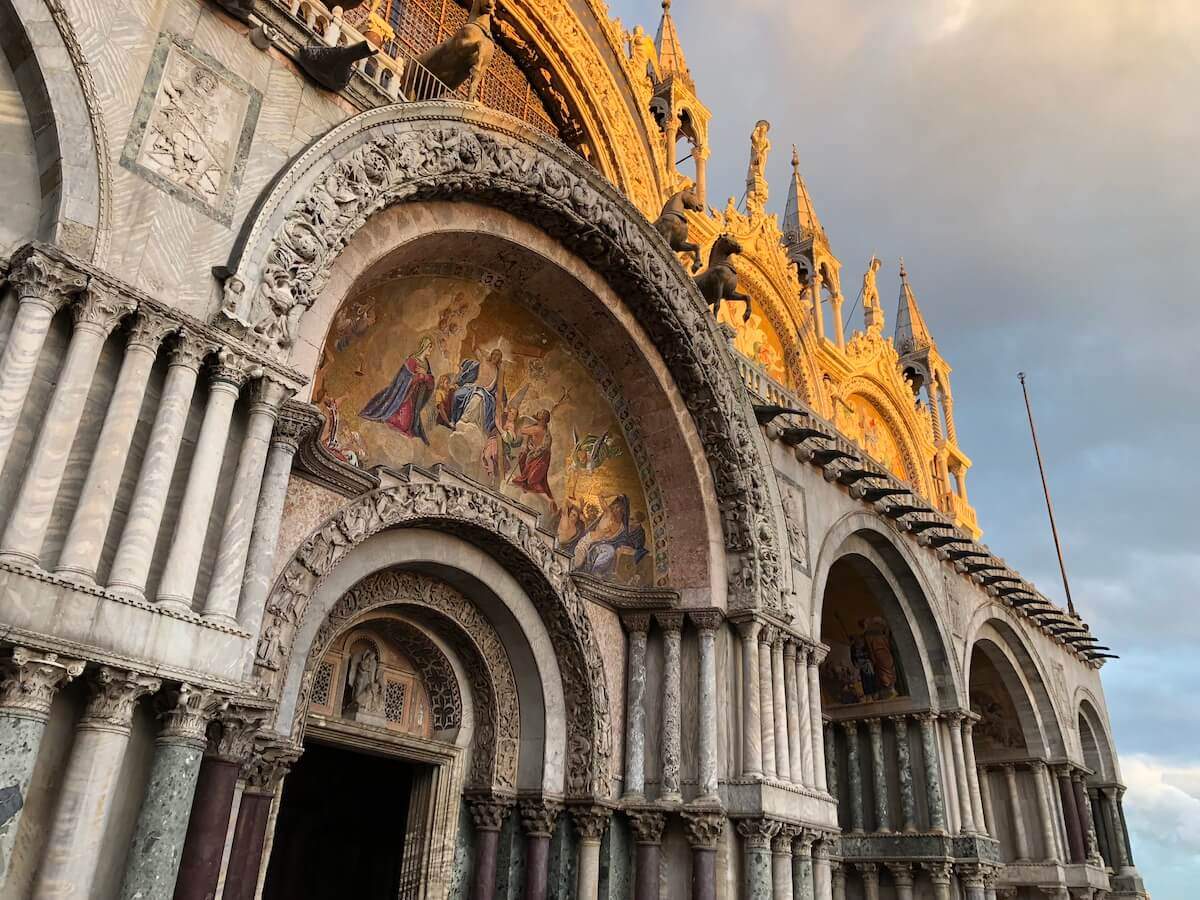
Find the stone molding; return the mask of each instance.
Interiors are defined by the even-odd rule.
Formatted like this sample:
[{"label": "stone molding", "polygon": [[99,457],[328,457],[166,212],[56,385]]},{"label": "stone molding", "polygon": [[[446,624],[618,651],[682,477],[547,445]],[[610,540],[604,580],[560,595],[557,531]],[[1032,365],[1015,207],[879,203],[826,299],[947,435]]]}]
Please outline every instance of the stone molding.
[{"label": "stone molding", "polygon": [[677,607],[680,602],[679,592],[671,588],[661,587],[641,587],[610,582],[582,573],[576,572],[570,575],[581,595],[590,600],[610,606],[620,611],[629,610],[672,608]]},{"label": "stone molding", "polygon": [[[224,272],[225,301],[219,322],[236,334],[286,334],[272,349],[278,356],[288,352],[301,319],[323,289],[343,248],[374,213],[398,203],[453,197],[500,206],[533,222],[585,259],[624,297],[661,351],[708,452],[730,560],[730,601],[737,608],[764,606],[785,615],[780,584],[779,546],[769,489],[771,476],[737,369],[695,287],[661,236],[629,201],[582,160],[518,120],[466,103],[400,104],[365,112],[331,129],[286,168],[247,225]],[[332,184],[339,199],[332,207],[323,198]]]},{"label": "stone molding", "polygon": [[84,729],[127,733],[131,727],[133,713],[137,703],[143,697],[158,691],[162,680],[134,672],[101,665],[92,676],[89,683],[91,695],[78,728]]},{"label": "stone molding", "polygon": [[57,691],[83,672],[85,661],[60,657],[57,653],[40,651],[21,646],[13,647],[12,654],[0,662],[0,715],[13,716],[43,720],[48,718],[52,701]]}]

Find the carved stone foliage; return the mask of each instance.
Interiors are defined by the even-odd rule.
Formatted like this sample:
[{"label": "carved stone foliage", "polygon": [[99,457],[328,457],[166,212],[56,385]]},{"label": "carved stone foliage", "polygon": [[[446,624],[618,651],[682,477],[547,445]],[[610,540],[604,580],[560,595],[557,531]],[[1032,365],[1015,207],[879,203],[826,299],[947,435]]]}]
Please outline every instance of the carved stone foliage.
[{"label": "carved stone foliage", "polygon": [[[515,789],[519,747],[519,713],[516,680],[502,642],[490,623],[466,597],[445,583],[420,573],[386,570],[366,577],[340,598],[319,627],[308,657],[298,710],[305,710],[317,663],[337,635],[366,612],[383,606],[415,606],[414,614],[448,621],[453,627],[441,629],[466,665],[474,694],[476,719],[470,781],[473,787]],[[452,697],[442,697],[442,719],[458,721],[462,707],[453,673],[448,673],[449,680],[455,683]],[[429,679],[431,704],[437,705]],[[299,717],[293,732],[302,726]],[[441,656],[431,642],[428,647]]]},{"label": "carved stone foliage", "polygon": [[[285,669],[295,636],[317,585],[355,546],[374,533],[399,525],[431,527],[459,534],[484,547],[509,570],[535,604],[553,641],[561,671],[567,710],[567,792],[573,796],[607,796],[613,749],[605,670],[586,607],[569,576],[570,559],[553,548],[553,536],[538,531],[496,496],[458,484],[404,484],[366,494],[331,517],[308,538],[280,574],[268,601],[262,634],[275,627],[275,638],[256,661],[263,670]],[[334,632],[328,632],[323,641],[319,634],[312,647],[326,647]],[[347,605],[360,601],[354,590],[344,598]],[[351,614],[334,609],[329,618]]]},{"label": "carved stone foliage", "polygon": [[15,647],[10,656],[0,661],[0,710],[9,715],[17,715],[32,718],[44,718],[48,716],[55,692],[81,674],[84,668],[84,661],[62,658],[57,653],[43,653],[23,647]]},{"label": "carved stone foliage", "polygon": [[689,845],[694,848],[702,848],[715,849],[724,831],[726,820],[724,813],[719,810],[705,810],[697,811],[683,810],[682,815]]},{"label": "carved stone foliage", "polygon": [[180,36],[164,31],[158,39],[121,159],[121,166],[139,175],[171,195],[225,224],[231,221],[243,170],[261,104],[261,93]]},{"label": "carved stone foliage", "polygon": [[295,341],[303,315],[326,284],[339,253],[374,213],[397,203],[441,198],[468,199],[495,205],[536,224],[600,272],[640,319],[668,365],[705,445],[721,510],[727,550],[736,554],[730,585],[731,606],[781,609],[779,543],[770,513],[768,477],[737,370],[680,264],[662,238],[634,207],[578,158],[516,122],[486,111],[449,105],[409,104],[366,112],[332,130],[293,164],[264,203],[228,267],[222,325],[284,353]]},{"label": "carved stone foliage", "polygon": [[128,731],[136,704],[142,697],[155,692],[161,687],[160,679],[102,665],[96,671],[90,681],[91,694],[80,726],[98,730]]}]

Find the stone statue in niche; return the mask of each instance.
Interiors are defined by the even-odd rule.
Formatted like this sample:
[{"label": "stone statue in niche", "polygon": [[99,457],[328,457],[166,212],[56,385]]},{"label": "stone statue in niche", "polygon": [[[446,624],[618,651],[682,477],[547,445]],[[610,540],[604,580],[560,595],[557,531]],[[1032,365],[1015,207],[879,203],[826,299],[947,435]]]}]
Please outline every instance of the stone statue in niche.
[{"label": "stone statue in niche", "polygon": [[[492,17],[496,10],[496,0],[474,0],[469,20],[452,36],[419,57],[419,62],[453,91],[468,83],[468,101],[475,102],[478,98],[483,77],[494,55],[495,45],[491,32],[492,26]],[[430,99],[419,86],[413,99]]]},{"label": "stone statue in niche", "polygon": [[379,652],[374,643],[362,643],[351,657],[347,672],[347,701],[344,705],[346,712],[353,714],[356,719],[383,719],[385,700],[385,691]]},{"label": "stone statue in niche", "polygon": [[667,242],[671,249],[677,253],[691,253],[693,257],[692,273],[699,272],[702,266],[700,245],[688,241],[689,229],[686,211],[702,212],[704,207],[693,186],[689,183],[684,189],[676,193],[668,200],[654,226]]},{"label": "stone statue in niche", "polygon": [[710,252],[708,268],[694,279],[699,291],[712,309],[714,317],[718,315],[723,299],[744,302],[746,306],[742,321],[749,321],[752,313],[751,299],[749,295],[738,292],[738,277],[730,262],[731,257],[744,251],[741,244],[729,234],[721,234],[715,242]]}]

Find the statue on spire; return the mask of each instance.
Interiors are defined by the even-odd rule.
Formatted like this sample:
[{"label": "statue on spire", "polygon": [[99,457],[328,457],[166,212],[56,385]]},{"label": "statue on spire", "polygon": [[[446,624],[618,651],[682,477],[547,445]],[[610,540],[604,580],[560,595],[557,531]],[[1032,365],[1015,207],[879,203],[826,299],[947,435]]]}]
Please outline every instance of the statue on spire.
[{"label": "statue on spire", "polygon": [[771,145],[768,135],[770,124],[767,120],[758,120],[750,137],[751,152],[746,182],[746,197],[747,211],[752,215],[764,211],[768,197],[768,186],[766,178],[766,167]]},{"label": "statue on spire", "polygon": [[866,330],[869,335],[881,336],[885,323],[884,314],[880,301],[876,280],[877,273],[881,266],[881,260],[873,255],[871,259],[867,270],[863,277],[862,294],[862,300]]}]

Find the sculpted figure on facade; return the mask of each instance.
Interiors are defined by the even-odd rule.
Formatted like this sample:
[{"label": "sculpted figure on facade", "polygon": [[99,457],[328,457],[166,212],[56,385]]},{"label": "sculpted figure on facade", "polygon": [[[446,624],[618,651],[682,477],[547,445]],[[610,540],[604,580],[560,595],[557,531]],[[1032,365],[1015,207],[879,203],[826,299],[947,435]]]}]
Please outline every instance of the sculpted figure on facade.
[{"label": "sculpted figure on facade", "polygon": [[881,335],[884,327],[885,319],[879,296],[876,280],[877,273],[881,266],[881,261],[873,255],[867,270],[863,277],[862,296],[862,302],[867,333],[876,336]]},{"label": "sculpted figure on facade", "polygon": [[373,643],[366,642],[353,653],[347,672],[347,685],[354,710],[375,714],[381,712],[384,706],[384,688],[379,651]]},{"label": "sculpted figure on facade", "polygon": [[751,215],[764,212],[768,196],[768,186],[766,178],[766,168],[770,151],[772,146],[768,134],[771,124],[765,120],[759,120],[752,131],[750,139],[750,157],[746,181],[746,209]]}]

